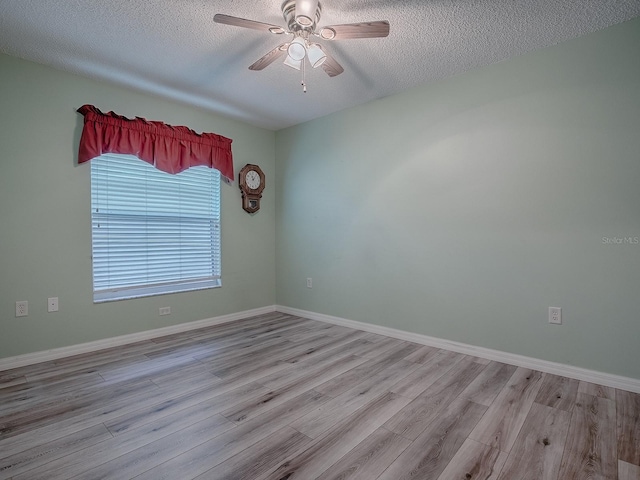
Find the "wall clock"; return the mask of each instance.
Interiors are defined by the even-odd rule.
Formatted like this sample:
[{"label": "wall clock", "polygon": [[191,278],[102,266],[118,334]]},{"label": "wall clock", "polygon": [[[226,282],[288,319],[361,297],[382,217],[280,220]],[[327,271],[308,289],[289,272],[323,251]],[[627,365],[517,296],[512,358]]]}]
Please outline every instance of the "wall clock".
[{"label": "wall clock", "polygon": [[248,164],[239,171],[239,185],[242,195],[242,208],[249,213],[254,213],[260,209],[260,201],[265,185],[265,175],[258,165]]}]

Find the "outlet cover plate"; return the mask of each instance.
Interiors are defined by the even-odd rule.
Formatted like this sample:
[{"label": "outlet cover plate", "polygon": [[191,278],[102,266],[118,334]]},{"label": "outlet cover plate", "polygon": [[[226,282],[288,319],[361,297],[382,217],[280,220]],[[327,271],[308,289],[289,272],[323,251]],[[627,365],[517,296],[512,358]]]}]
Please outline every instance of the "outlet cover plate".
[{"label": "outlet cover plate", "polygon": [[28,301],[16,301],[15,306],[15,316],[18,317],[23,317],[28,316]]},{"label": "outlet cover plate", "polygon": [[550,324],[562,325],[562,309],[559,307],[549,307],[548,320]]}]

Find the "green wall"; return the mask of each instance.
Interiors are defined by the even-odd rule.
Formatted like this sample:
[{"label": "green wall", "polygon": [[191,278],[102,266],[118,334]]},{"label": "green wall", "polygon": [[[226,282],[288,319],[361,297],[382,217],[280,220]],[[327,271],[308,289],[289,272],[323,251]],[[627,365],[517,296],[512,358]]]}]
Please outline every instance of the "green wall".
[{"label": "green wall", "polygon": [[[640,379],[640,244],[603,242],[603,238],[640,237],[640,61],[640,18],[594,34],[441,82],[424,86],[278,132],[271,132],[162,99],[0,54],[0,358],[60,347],[278,304]],[[241,210],[238,185],[222,185],[223,257],[223,288],[101,304],[92,304],[89,165],[77,165],[77,147],[83,120],[74,110],[85,102],[128,116],[141,116],[232,137],[236,171],[247,163],[258,163],[268,176],[261,211],[252,217]],[[547,306],[562,306],[564,326],[547,324]],[[29,300],[29,317],[14,318],[15,300]],[[46,313],[46,298],[59,296],[60,312]],[[171,316],[158,316],[161,305],[173,308]],[[313,289],[306,289],[306,277],[313,277]]]},{"label": "green wall", "polygon": [[[65,346],[273,305],[275,298],[275,196],[274,133],[208,113],[202,110],[73,75],[0,54],[0,358]],[[90,164],[77,165],[77,151],[83,118],[74,110],[85,103],[93,104],[104,111],[112,110],[128,117],[139,116],[178,125],[186,125],[197,131],[214,132],[231,138],[236,172],[246,163],[258,163],[266,174],[267,184],[260,211],[252,217],[243,211],[238,186],[222,184],[222,263],[223,286],[217,289],[98,304],[92,304],[90,208]],[[15,318],[15,303],[18,299],[29,301],[29,317]],[[59,313],[47,313],[47,297],[59,296]],[[160,317],[157,310],[162,306],[171,306],[172,315]]]},{"label": "green wall", "polygon": [[[277,132],[276,253],[277,304],[640,379],[640,243],[604,243],[603,238],[640,236],[640,18],[587,36],[441,82],[420,87],[291,128]],[[554,326],[547,323],[548,306],[562,306],[564,325]],[[305,278],[313,277],[313,289],[306,288]]]}]

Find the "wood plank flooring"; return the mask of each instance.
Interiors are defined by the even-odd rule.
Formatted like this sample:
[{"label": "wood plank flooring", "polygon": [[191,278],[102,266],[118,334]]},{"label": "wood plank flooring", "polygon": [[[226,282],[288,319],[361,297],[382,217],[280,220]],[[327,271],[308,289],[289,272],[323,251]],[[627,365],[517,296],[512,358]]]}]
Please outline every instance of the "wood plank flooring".
[{"label": "wood plank flooring", "polygon": [[0,480],[112,479],[331,480],[416,480],[640,480],[640,395],[633,393],[279,313],[272,314],[0,372]]}]

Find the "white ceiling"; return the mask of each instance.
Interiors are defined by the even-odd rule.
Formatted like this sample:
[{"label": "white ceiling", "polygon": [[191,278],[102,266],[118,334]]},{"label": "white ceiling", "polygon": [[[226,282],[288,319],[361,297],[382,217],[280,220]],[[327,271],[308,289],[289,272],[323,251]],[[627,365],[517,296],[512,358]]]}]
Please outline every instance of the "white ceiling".
[{"label": "white ceiling", "polygon": [[[343,74],[331,79],[320,69],[307,71],[308,93],[302,94],[299,73],[278,61],[261,71],[250,71],[247,67],[283,41],[282,36],[214,23],[213,16],[219,13],[285,26],[278,0],[0,0],[0,51],[54,67],[176,99],[259,126],[275,130],[315,118],[417,85],[449,77],[479,66],[491,64],[625,21],[640,15],[640,0],[323,0],[323,16],[318,26],[379,20],[389,20],[392,32],[388,38],[322,42],[346,70]],[[100,109],[109,110],[110,105],[97,105]]]}]

